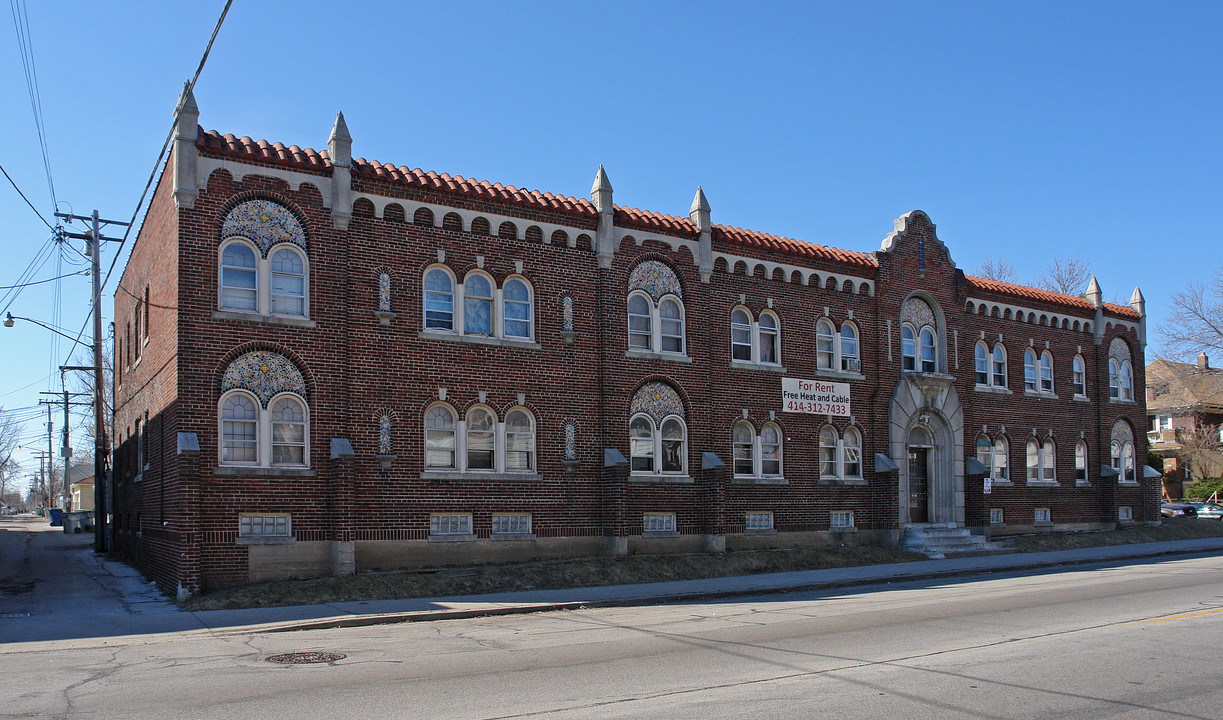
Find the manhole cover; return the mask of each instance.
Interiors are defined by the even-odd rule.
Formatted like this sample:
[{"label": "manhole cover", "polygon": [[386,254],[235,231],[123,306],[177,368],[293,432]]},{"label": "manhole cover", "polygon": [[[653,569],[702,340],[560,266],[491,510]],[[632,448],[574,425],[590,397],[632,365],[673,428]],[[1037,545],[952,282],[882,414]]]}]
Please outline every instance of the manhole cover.
[{"label": "manhole cover", "polygon": [[347,655],[340,653],[323,652],[314,651],[310,652],[301,652],[287,653],[266,657],[265,661],[282,664],[307,664],[328,663],[344,659]]}]

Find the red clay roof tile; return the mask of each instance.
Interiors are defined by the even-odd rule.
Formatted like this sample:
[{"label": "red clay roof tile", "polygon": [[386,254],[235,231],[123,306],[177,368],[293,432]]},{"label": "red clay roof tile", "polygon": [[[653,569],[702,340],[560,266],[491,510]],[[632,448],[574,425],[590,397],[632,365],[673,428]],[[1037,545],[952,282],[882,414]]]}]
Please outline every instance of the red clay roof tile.
[{"label": "red clay roof tile", "polygon": [[[973,286],[986,291],[1071,307],[1085,311],[1094,312],[1094,307],[1086,298],[1062,294],[1044,290],[980,277],[966,276],[966,280]],[[1109,314],[1138,320],[1140,316],[1134,309],[1128,306],[1104,302],[1104,310]]]}]

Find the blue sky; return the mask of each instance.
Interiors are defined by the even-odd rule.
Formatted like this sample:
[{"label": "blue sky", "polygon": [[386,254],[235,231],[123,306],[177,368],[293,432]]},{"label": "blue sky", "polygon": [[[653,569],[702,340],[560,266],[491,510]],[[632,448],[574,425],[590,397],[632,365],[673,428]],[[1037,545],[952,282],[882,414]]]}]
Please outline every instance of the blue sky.
[{"label": "blue sky", "polygon": [[[929,213],[958,266],[970,272],[987,257],[1006,258],[1029,283],[1057,256],[1088,259],[1110,301],[1126,302],[1137,284],[1147,297],[1152,356],[1170,296],[1188,281],[1207,282],[1223,261],[1216,228],[1223,189],[1223,42],[1223,5],[1216,3],[695,3],[352,3],[235,1],[195,90],[204,128],[322,149],[337,110],[346,113],[355,156],[568,195],[586,196],[599,163],[607,168],[619,204],[685,216],[697,184],[705,189],[715,221],[858,251],[874,251],[900,214],[919,208]],[[125,220],[132,214],[169,127],[177,93],[195,69],[224,2],[65,2],[30,2],[28,20],[52,175],[61,210]],[[0,162],[45,217],[53,209],[14,31],[7,21],[0,45]],[[56,390],[68,347],[45,330],[21,322],[0,330],[0,406],[35,409],[41,391]],[[1,177],[0,287],[15,284],[50,232]],[[75,335],[86,321],[88,279],[74,277],[28,288],[1,310],[55,324]],[[53,256],[35,279],[79,270],[80,255],[68,249],[60,267]],[[104,293],[106,323],[123,257]],[[36,418],[26,432],[33,443],[45,432]],[[115,245],[104,248],[104,268],[115,258]]]}]

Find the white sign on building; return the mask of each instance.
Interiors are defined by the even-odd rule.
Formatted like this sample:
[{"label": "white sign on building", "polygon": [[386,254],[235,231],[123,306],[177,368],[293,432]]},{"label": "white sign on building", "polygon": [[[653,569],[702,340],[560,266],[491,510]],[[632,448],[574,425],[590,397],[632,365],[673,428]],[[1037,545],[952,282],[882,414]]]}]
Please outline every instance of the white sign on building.
[{"label": "white sign on building", "polygon": [[850,395],[850,385],[846,383],[829,382],[818,380],[806,380],[794,378],[782,378],[782,407],[784,412],[792,412],[847,417],[851,414]]}]

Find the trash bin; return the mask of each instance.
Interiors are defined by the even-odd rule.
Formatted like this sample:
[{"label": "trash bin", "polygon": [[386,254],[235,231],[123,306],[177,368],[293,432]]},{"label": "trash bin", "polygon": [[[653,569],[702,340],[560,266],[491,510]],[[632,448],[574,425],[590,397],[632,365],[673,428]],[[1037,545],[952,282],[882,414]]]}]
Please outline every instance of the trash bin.
[{"label": "trash bin", "polygon": [[63,516],[63,508],[49,508],[49,514],[51,519],[49,524],[52,526],[62,526]]}]

